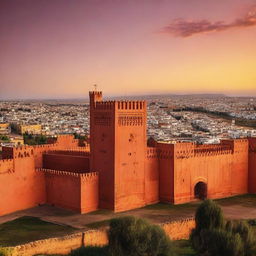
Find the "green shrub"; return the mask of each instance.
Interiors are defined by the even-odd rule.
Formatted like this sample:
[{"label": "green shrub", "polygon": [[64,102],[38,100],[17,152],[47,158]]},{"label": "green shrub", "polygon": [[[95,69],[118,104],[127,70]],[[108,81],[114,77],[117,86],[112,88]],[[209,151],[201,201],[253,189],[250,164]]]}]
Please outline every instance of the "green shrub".
[{"label": "green shrub", "polygon": [[31,145],[36,145],[47,144],[47,138],[46,136],[41,134],[42,135],[36,135],[30,134],[26,132],[26,133],[23,134],[24,144]]},{"label": "green shrub", "polygon": [[202,248],[205,248],[201,255],[218,256],[244,256],[243,246],[242,241],[239,235],[238,234],[234,235],[231,233],[224,230],[216,229],[214,230],[202,230],[201,232]]},{"label": "green shrub", "polygon": [[246,221],[227,221],[226,225],[226,229],[229,233],[230,232],[235,235],[238,234],[241,238],[243,245],[244,251],[244,255],[247,256],[251,256],[256,255],[256,239],[254,235],[254,233],[252,229],[248,224]]},{"label": "green shrub", "polygon": [[197,252],[202,252],[206,250],[206,248],[203,248],[202,237],[201,231],[205,231],[223,229],[224,225],[224,219],[223,214],[221,209],[216,203],[211,200],[206,200],[201,203],[196,212],[195,217],[195,229],[193,229],[190,238],[193,246],[195,250],[199,251]]},{"label": "green shrub", "polygon": [[[152,225],[147,227],[144,231],[142,235],[143,235],[145,240],[144,242],[147,248],[145,248],[145,254],[155,256],[159,255],[163,256],[166,255],[170,255],[170,240],[169,238],[161,227],[156,225]],[[149,241],[146,244],[145,241]],[[144,255],[142,250],[142,255]]]},{"label": "green shrub", "polygon": [[115,256],[164,256],[171,255],[170,240],[165,233],[160,227],[155,225],[151,225],[143,219],[136,218],[132,216],[127,216],[120,218],[112,219],[110,222],[110,227],[108,235],[109,237],[109,249],[110,255]]},{"label": "green shrub", "polygon": [[199,233],[202,229],[212,230],[210,229],[219,229],[223,228],[224,224],[224,219],[222,210],[214,201],[210,200],[206,200],[202,203],[201,203],[196,212],[195,218],[196,224],[196,229]]},{"label": "green shrub", "polygon": [[196,212],[195,218],[196,222],[196,227],[192,231],[190,238],[193,246],[196,251],[201,255],[208,256],[256,256],[256,240],[252,229],[247,222],[243,221],[228,221],[225,223],[222,212],[221,208],[217,204],[210,200],[206,200],[199,206]]}]

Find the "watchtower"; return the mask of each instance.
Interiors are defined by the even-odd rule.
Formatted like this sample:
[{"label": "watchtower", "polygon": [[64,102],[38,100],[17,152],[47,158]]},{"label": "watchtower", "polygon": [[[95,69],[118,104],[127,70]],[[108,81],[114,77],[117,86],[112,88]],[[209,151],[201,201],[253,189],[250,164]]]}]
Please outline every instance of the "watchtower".
[{"label": "watchtower", "polygon": [[99,172],[99,186],[100,208],[110,209],[116,211],[123,211],[139,207],[145,205],[145,166],[146,144],[146,101],[102,101],[102,92],[93,91],[89,93],[90,97],[90,132],[91,154],[91,170]]}]

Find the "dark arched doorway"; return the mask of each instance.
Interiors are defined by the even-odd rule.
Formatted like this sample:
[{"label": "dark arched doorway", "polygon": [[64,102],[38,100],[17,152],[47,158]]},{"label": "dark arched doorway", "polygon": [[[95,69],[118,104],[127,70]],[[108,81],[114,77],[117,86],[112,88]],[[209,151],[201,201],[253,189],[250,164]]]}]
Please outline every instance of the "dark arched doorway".
[{"label": "dark arched doorway", "polygon": [[206,199],[207,197],[207,184],[203,182],[199,182],[195,185],[194,190],[194,194],[195,198],[202,200]]}]

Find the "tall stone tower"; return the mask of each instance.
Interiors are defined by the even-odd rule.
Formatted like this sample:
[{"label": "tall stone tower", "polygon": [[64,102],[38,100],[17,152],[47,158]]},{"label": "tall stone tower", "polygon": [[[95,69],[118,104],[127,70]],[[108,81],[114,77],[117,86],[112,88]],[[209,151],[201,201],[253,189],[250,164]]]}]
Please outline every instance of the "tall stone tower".
[{"label": "tall stone tower", "polygon": [[145,205],[145,165],[146,143],[146,101],[102,101],[102,92],[93,91],[89,93],[90,99],[90,132],[91,154],[91,170],[99,172],[99,190],[100,208],[110,209],[118,212],[140,207]]}]

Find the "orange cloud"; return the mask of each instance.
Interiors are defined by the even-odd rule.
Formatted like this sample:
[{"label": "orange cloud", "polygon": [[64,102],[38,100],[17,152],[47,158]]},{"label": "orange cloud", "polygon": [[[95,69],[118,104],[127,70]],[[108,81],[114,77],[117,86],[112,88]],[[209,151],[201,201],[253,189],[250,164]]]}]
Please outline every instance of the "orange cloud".
[{"label": "orange cloud", "polygon": [[164,33],[170,34],[179,37],[189,37],[198,34],[210,32],[218,32],[234,28],[242,28],[254,26],[256,25],[256,6],[252,6],[249,11],[244,17],[237,19],[230,23],[226,23],[223,21],[212,22],[208,20],[186,21],[188,20],[181,19],[177,19],[175,20],[170,24],[162,29],[161,32]]}]

